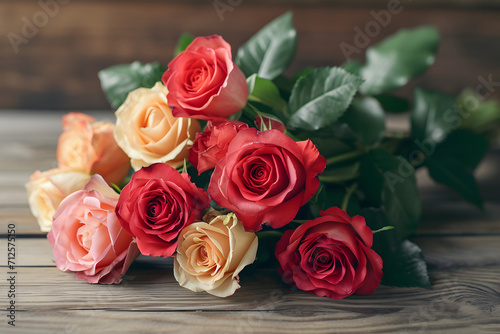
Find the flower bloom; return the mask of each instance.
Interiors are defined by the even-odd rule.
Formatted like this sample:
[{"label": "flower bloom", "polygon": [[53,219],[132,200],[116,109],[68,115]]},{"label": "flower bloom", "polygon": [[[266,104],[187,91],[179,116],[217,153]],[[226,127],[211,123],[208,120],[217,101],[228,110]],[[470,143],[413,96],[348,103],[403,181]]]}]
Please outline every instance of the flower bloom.
[{"label": "flower bloom", "polygon": [[191,117],[206,120],[218,118],[226,118],[239,111],[245,106],[248,95],[248,88],[244,74],[232,60],[231,47],[221,36],[214,35],[206,37],[198,37],[182,52],[168,64],[168,69],[161,79],[168,89],[168,100],[173,109],[174,116]]},{"label": "flower bloom", "polygon": [[196,222],[184,228],[179,237],[177,251],[174,258],[174,276],[181,286],[196,292],[204,291],[219,297],[226,297],[232,295],[240,287],[238,275],[244,267],[250,264],[255,260],[258,244],[258,240],[255,233],[247,232],[233,213],[225,214],[213,211],[204,216],[204,222]]},{"label": "flower bloom", "polygon": [[126,100],[115,113],[117,119],[114,134],[117,143],[131,159],[132,167],[136,170],[154,163],[161,162],[166,163],[175,168],[182,166],[192,144],[196,133],[202,130],[199,123],[196,119],[174,117],[166,97],[168,90],[159,82],[152,88],[139,88],[129,93]]},{"label": "flower bloom", "polygon": [[197,133],[194,143],[189,152],[189,162],[197,169],[199,174],[200,174],[207,170],[214,168],[218,161],[222,159],[226,155],[229,144],[239,131],[244,129],[248,129],[248,124],[238,121],[217,120],[213,121],[208,121],[208,122],[203,133]]},{"label": "flower bloom", "polygon": [[286,231],[276,246],[275,254],[281,266],[279,270],[282,277],[285,282],[302,290],[321,296],[326,296],[333,299],[340,299],[355,294],[371,294],[380,284],[382,277],[382,258],[371,248],[373,243],[373,233],[366,225],[365,219],[360,216],[351,217],[344,211],[336,207],[320,212],[320,217],[300,225],[297,229]]},{"label": "flower bloom", "polygon": [[45,172],[35,171],[31,176],[30,180],[26,185],[28,196],[28,202],[32,213],[40,226],[41,231],[46,232],[50,231],[54,215],[62,200],[73,192],[83,189],[90,179],[91,175],[82,171],[63,168],[56,168]]},{"label": "flower bloom", "polygon": [[78,169],[91,174],[99,174],[109,183],[113,183],[117,184],[121,183],[130,170],[130,160],[126,154],[118,146],[113,136],[114,123],[105,122],[97,122],[91,116],[81,113],[72,112],[64,115],[62,120],[64,132],[60,136],[58,140],[57,151],[57,158],[59,167]]},{"label": "flower bloom", "polygon": [[133,239],[121,226],[115,214],[115,208],[119,196],[109,187],[101,176],[96,174],[83,190],[75,192],[63,200],[56,212],[52,228],[47,237],[52,247],[55,258],[56,266],[63,271],[75,271],[77,279],[83,279],[90,283],[112,284],[120,282],[123,275],[139,253]]},{"label": "flower bloom", "polygon": [[180,173],[169,165],[161,163],[157,163],[139,170],[133,174],[130,183],[123,188],[116,209],[117,216],[125,230],[135,237],[140,251],[145,255],[167,257],[172,255],[176,249],[178,236],[182,229],[191,223],[196,219],[200,219],[203,211],[209,206],[210,201],[207,194],[203,189],[197,188],[195,184],[191,182],[187,173]]},{"label": "flower bloom", "polygon": [[310,140],[296,142],[278,130],[270,130],[259,132],[255,128],[239,131],[230,144],[226,156],[218,162],[212,175],[208,190],[213,200],[221,206],[235,212],[247,231],[259,231],[264,222],[276,229],[289,223],[296,215],[299,209],[303,205],[312,197],[319,187],[319,181],[317,175],[323,171],[326,165],[326,159],[319,154],[317,149]]}]

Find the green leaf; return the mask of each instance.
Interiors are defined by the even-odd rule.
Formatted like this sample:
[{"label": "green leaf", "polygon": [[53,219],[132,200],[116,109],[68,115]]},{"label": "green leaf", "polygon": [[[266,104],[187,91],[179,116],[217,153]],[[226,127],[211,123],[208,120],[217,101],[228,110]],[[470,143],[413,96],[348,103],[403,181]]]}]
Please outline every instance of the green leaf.
[{"label": "green leaf", "polygon": [[[329,157],[342,154],[353,150],[353,147],[338,139],[334,137],[308,137],[318,149],[321,155],[325,157]],[[308,139],[307,135],[306,137],[301,137],[305,140]]]},{"label": "green leaf", "polygon": [[437,182],[444,184],[456,191],[466,200],[480,208],[483,208],[483,201],[472,172],[481,160],[488,150],[488,141],[482,136],[467,130],[456,130],[448,136],[446,140],[436,147],[435,153],[427,157],[426,161],[426,165],[432,178]]},{"label": "green leaf", "polygon": [[[413,243],[407,240],[400,242],[397,237],[395,228],[374,234],[373,250],[380,255],[383,261],[383,273],[382,284],[391,286],[410,287],[430,287],[430,282],[425,259],[419,247]],[[388,222],[387,218],[382,210],[378,209],[364,209],[360,214],[365,217],[367,225],[372,229],[378,230],[387,226]]]},{"label": "green leaf", "polygon": [[330,168],[325,169],[319,177],[320,181],[324,183],[343,183],[347,181],[353,180],[359,177],[359,162],[355,162],[345,166]]},{"label": "green leaf", "polygon": [[385,94],[381,94],[379,95],[375,95],[374,97],[378,100],[382,107],[384,111],[394,113],[399,113],[406,112],[410,110],[410,105],[408,101],[406,99],[391,95]]},{"label": "green leaf", "polygon": [[361,92],[368,95],[377,94],[395,89],[404,86],[412,78],[420,74],[429,66],[433,64],[439,43],[439,35],[435,28],[425,26],[412,29],[403,29],[394,35],[387,38],[380,43],[372,47],[368,48],[366,55],[367,60],[365,66],[361,67],[360,74],[366,80],[361,87]]},{"label": "green leaf", "polygon": [[446,139],[446,140],[439,144],[436,148],[435,156],[448,156],[453,157],[467,166],[468,168],[475,169],[479,163],[488,151],[489,145],[485,137],[469,130],[459,129],[452,132]]},{"label": "green leaf", "polygon": [[470,129],[477,133],[484,133],[486,134],[493,133],[493,136],[500,124],[500,105],[499,101],[493,100],[482,100],[471,90],[466,90],[461,93],[458,99],[458,103],[462,114],[464,115],[462,124],[461,125],[462,128]]},{"label": "green leaf", "polygon": [[413,167],[403,158],[394,156],[382,149],[373,149],[361,160],[360,173],[360,187],[366,195],[368,204],[377,207],[381,206],[388,218],[389,225],[394,226],[394,230],[399,240],[403,240],[416,231],[421,211],[421,203],[416,183],[416,179]]},{"label": "green leaf", "polygon": [[440,93],[417,88],[414,94],[414,107],[411,113],[411,120],[412,134],[414,138],[425,141],[429,140],[435,143],[441,142],[450,132],[458,127],[460,120],[460,113],[456,101],[453,97]]},{"label": "green leaf", "polygon": [[188,33],[183,33],[179,39],[179,40],[174,52],[174,57],[176,56],[187,48],[190,43],[194,40],[194,36]]},{"label": "green leaf", "polygon": [[374,97],[361,97],[353,100],[351,105],[340,119],[341,122],[345,122],[354,132],[358,140],[364,145],[370,146],[373,145],[382,139],[385,131],[385,114],[379,102]]},{"label": "green leaf", "polygon": [[483,202],[477,185],[473,176],[472,172],[463,165],[457,162],[455,159],[448,157],[434,156],[434,155],[427,158],[426,165],[432,178],[437,182],[445,184],[459,193],[464,199],[481,208],[483,207]]},{"label": "green leaf", "polygon": [[294,83],[296,82],[303,77],[310,74],[312,71],[313,73],[314,68],[307,68],[294,74],[292,78],[291,79],[293,82]]},{"label": "green leaf", "polygon": [[362,81],[360,77],[353,75],[338,67],[316,69],[309,74],[297,81],[292,90],[289,102],[289,110],[291,115],[287,126],[293,129],[316,130],[330,125],[334,122],[345,112]]},{"label": "green leaf", "polygon": [[207,189],[208,185],[209,185],[211,176],[213,172],[213,170],[208,170],[204,172],[199,175],[197,170],[194,166],[190,165],[189,165],[187,169],[187,172],[190,177],[191,182],[193,182],[198,188]]},{"label": "green leaf", "polygon": [[98,74],[101,84],[101,86],[108,100],[113,108],[117,109],[125,100],[129,92],[142,87],[150,88],[154,86],[156,82],[161,81],[162,76],[166,69],[164,66],[157,62],[144,64],[136,61],[130,64],[117,65],[101,70]]},{"label": "green leaf", "polygon": [[[308,202],[309,210],[312,216],[311,219],[319,217],[320,211],[325,210],[334,206],[339,207],[341,206],[343,201],[346,194],[346,189],[344,186],[328,184],[322,184],[318,191],[312,199]],[[359,213],[361,209],[359,202],[354,193],[350,198],[346,211],[349,215],[353,216]]]},{"label": "green leaf", "polygon": [[239,48],[235,59],[236,63],[247,77],[257,72],[259,77],[272,80],[280,75],[288,66],[291,62],[294,56],[296,48],[296,31],[293,25],[292,17],[292,13],[288,12],[272,21],[253,36],[249,41]]},{"label": "green leaf", "polygon": [[247,78],[247,82],[249,90],[249,94],[248,101],[255,101],[264,104],[273,108],[280,112],[284,115],[287,115],[287,105],[286,101],[281,98],[279,91],[275,84],[271,81],[266,79],[260,78],[256,73]]},{"label": "green leaf", "polygon": [[421,249],[415,244],[406,239],[399,246],[397,251],[385,257],[384,262],[382,284],[391,286],[408,287],[422,287],[427,288],[431,286],[430,282],[425,259]]},{"label": "green leaf", "polygon": [[340,66],[348,72],[355,75],[360,75],[360,71],[362,67],[362,65],[359,61],[350,59]]},{"label": "green leaf", "polygon": [[251,267],[260,267],[258,268],[267,267],[279,267],[279,263],[274,255],[276,243],[280,240],[284,233],[276,230],[272,230],[270,231],[259,231],[256,235],[258,238],[258,246],[256,258],[254,262]]}]

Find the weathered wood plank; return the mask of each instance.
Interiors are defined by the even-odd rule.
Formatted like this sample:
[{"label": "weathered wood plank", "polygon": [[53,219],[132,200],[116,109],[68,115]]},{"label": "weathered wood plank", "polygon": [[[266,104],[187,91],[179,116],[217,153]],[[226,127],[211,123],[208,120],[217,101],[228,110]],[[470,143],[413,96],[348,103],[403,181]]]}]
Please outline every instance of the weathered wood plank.
[{"label": "weathered wood plank", "polygon": [[[168,325],[188,326],[190,332],[207,323],[207,331],[235,332],[235,326],[245,326],[240,331],[274,332],[279,329],[283,333],[318,332],[331,332],[332,328],[341,333],[378,333],[410,331],[455,330],[486,328],[494,329],[500,315],[498,307],[500,302],[499,283],[500,266],[493,266],[477,271],[466,269],[454,269],[434,275],[436,280],[433,289],[380,288],[371,296],[355,296],[342,300],[332,300],[290,290],[272,278],[269,274],[242,280],[243,287],[232,297],[222,299],[203,293],[196,294],[179,287],[171,275],[166,275],[156,272],[153,277],[163,277],[155,282],[139,283],[132,278],[126,285],[110,286],[92,286],[75,280],[69,275],[62,275],[53,268],[38,268],[35,281],[35,272],[19,271],[17,289],[18,323],[30,328],[36,323],[40,328],[53,330],[55,325],[76,325],[88,333],[92,325],[101,326],[113,322],[113,332],[121,332],[131,328],[146,330]],[[26,277],[31,278],[30,282],[23,281]]]},{"label": "weathered wood plank", "polygon": [[75,280],[73,273],[61,273],[58,269],[49,267],[17,268],[17,276],[16,297],[21,311],[43,311],[73,309],[104,309],[141,311],[150,310],[249,310],[257,308],[261,310],[288,310],[307,304],[307,308],[303,308],[296,311],[304,313],[334,310],[347,310],[370,314],[381,311],[394,312],[406,307],[421,306],[433,300],[446,297],[450,302],[469,303],[478,308],[477,312],[487,310],[493,313],[492,307],[500,305],[500,265],[495,265],[474,270],[473,268],[439,269],[432,270],[433,287],[429,289],[417,288],[402,288],[381,286],[370,296],[354,295],[343,300],[333,300],[294,290],[283,284],[273,271],[265,270],[241,278],[241,287],[234,296],[226,298],[218,298],[205,293],[195,293],[178,286],[169,267],[148,268],[134,267],[128,272],[121,285],[92,285],[80,280]]},{"label": "weathered wood plank", "polygon": [[[17,248],[20,254],[17,271],[17,302],[21,311],[58,311],[67,309],[80,310],[118,310],[151,311],[230,310],[278,311],[286,314],[291,312],[301,316],[311,316],[323,312],[354,312],[354,318],[365,317],[367,322],[373,324],[373,316],[390,314],[396,316],[418,311],[424,314],[414,316],[430,318],[433,323],[439,319],[453,319],[458,311],[472,320],[496,314],[500,300],[500,237],[421,237],[415,240],[422,248],[428,260],[431,279],[433,284],[432,289],[380,287],[371,296],[353,296],[345,300],[335,301],[292,290],[283,284],[275,271],[267,269],[255,271],[245,271],[241,278],[242,288],[231,298],[220,299],[204,293],[196,294],[182,288],[176,282],[172,273],[172,259],[142,257],[136,261],[126,275],[122,284],[109,286],[91,285],[75,279],[73,273],[63,273],[53,266],[49,242],[43,239],[19,239]],[[435,315],[432,309],[446,307],[440,315]],[[4,240],[0,239],[0,249],[5,249]],[[0,295],[0,303],[6,296]],[[1,271],[8,271],[3,265]],[[392,323],[390,316],[387,323]]]},{"label": "weathered wood plank", "polygon": [[220,334],[233,333],[258,333],[267,334],[272,333],[293,334],[312,333],[316,334],[331,333],[433,333],[456,334],[485,333],[497,333],[500,329],[500,325],[490,323],[486,318],[474,319],[462,319],[458,313],[455,319],[439,319],[435,321],[429,321],[429,312],[419,317],[419,310],[391,315],[382,314],[373,316],[367,322],[356,314],[339,312],[332,312],[303,316],[294,314],[263,311],[194,312],[126,312],[106,310],[92,311],[71,310],[52,312],[18,312],[17,329],[7,329],[7,333],[18,333],[21,329],[27,332],[75,334],[98,333],[147,333],[151,332],[172,333],[216,333]]}]

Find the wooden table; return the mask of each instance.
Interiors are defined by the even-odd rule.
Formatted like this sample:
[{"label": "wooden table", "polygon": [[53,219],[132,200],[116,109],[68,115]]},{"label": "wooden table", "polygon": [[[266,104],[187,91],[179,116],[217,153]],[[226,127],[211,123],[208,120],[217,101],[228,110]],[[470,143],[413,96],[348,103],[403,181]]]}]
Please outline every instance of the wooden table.
[{"label": "wooden table", "polygon": [[[460,200],[455,194],[440,186],[432,184],[425,173],[418,175],[424,206],[421,228],[414,240],[422,249],[428,261],[432,289],[380,287],[370,296],[353,296],[343,300],[332,300],[293,290],[282,284],[277,276],[269,272],[256,273],[242,278],[242,288],[232,297],[221,299],[205,293],[194,293],[179,286],[173,277],[171,260],[141,257],[133,264],[120,285],[91,285],[75,279],[73,274],[60,272],[55,266],[50,245],[29,211],[24,186],[34,169],[46,170],[55,166],[55,144],[60,131],[60,113],[9,111],[3,110],[0,114],[0,333],[141,333],[150,332],[205,333],[420,333],[500,333],[500,178],[498,174],[500,163],[500,150],[491,152],[477,171],[479,182],[485,198],[486,211],[482,212]],[[8,294],[7,239],[7,224],[16,224],[16,328],[8,326]],[[112,113],[99,113],[96,118],[113,120]]]}]

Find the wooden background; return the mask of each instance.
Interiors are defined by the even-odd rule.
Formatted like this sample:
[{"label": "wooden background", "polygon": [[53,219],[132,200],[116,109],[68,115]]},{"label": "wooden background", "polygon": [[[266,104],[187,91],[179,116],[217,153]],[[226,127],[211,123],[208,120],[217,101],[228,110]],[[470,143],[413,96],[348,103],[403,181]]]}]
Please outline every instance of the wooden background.
[{"label": "wooden background", "polygon": [[[0,9],[0,103],[0,109],[11,108],[45,110],[68,110],[109,109],[108,105],[101,91],[97,76],[99,70],[118,63],[127,63],[136,60],[147,62],[156,60],[166,64],[170,61],[176,42],[181,33],[186,31],[196,35],[221,34],[236,49],[261,27],[274,18],[289,10],[293,11],[295,24],[298,31],[298,51],[290,71],[300,70],[308,66],[340,65],[345,59],[339,46],[342,41],[353,45],[356,34],[355,28],[365,29],[366,24],[375,20],[370,11],[386,10],[388,1],[370,1],[282,0],[217,0],[224,3],[240,3],[224,13],[221,21],[212,1],[190,0],[139,0],[1,0]],[[436,64],[414,83],[454,94],[466,87],[476,87],[479,75],[486,78],[491,74],[493,81],[500,82],[500,5],[499,1],[401,0],[403,12],[391,16],[390,23],[371,39],[372,44],[401,28],[429,24],[437,26],[443,39]],[[52,5],[49,15],[39,3],[58,3],[57,8]],[[14,36],[22,39],[16,50],[12,45]],[[411,89],[401,89],[400,95],[409,96]],[[499,89],[495,88],[494,96],[500,97]],[[34,31],[26,27],[34,24]]]}]

